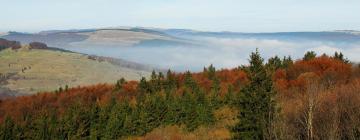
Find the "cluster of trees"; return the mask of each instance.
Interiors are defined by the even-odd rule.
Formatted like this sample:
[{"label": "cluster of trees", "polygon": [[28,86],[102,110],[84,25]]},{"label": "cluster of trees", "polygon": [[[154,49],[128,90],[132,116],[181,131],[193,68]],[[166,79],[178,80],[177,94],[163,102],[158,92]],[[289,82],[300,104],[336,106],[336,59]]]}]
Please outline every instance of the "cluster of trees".
[{"label": "cluster of trees", "polygon": [[[14,50],[21,48],[21,43],[18,41],[12,41],[1,38],[0,39],[0,51],[4,49],[10,48]],[[37,42],[33,42],[29,43],[29,49],[50,49],[45,43]],[[52,47],[51,49],[53,49]]]},{"label": "cluster of trees", "polygon": [[48,49],[48,48],[47,44],[39,42],[33,42],[29,43],[29,45],[30,47],[28,48],[33,49]]},{"label": "cluster of trees", "polygon": [[69,89],[60,88],[54,93],[44,93],[29,97],[20,97],[16,99],[3,101],[1,104],[1,118],[3,122],[0,133],[3,139],[79,139],[83,138],[96,139],[115,139],[130,136],[136,136],[143,135],[160,126],[171,125],[184,125],[187,131],[191,131],[202,125],[211,125],[214,121],[213,111],[217,106],[217,96],[208,96],[202,90],[189,72],[184,75],[181,89],[181,93],[178,89],[179,85],[178,79],[173,72],[169,71],[165,79],[162,73],[153,73],[150,80],[143,79],[138,83],[121,79],[114,85],[98,85],[91,87],[81,87]]},{"label": "cluster of trees", "polygon": [[0,38],[0,51],[4,49],[9,48],[16,49],[21,48],[21,46],[20,42],[16,41],[11,41],[4,39]]},{"label": "cluster of trees", "polygon": [[281,104],[282,116],[281,124],[287,124],[283,127],[282,134],[286,139],[360,139],[360,127],[359,123],[360,111],[360,88],[359,67],[351,63],[344,57],[342,53],[336,53],[332,56],[323,55],[318,56],[313,52],[308,52],[301,61],[294,62],[291,67],[284,69],[279,69],[274,73],[273,82],[279,94],[277,101]]},{"label": "cluster of trees", "polygon": [[231,69],[216,70],[213,65],[204,68],[203,72],[195,73],[188,72],[182,73],[175,73],[169,70],[166,74],[153,72],[149,79],[143,78],[139,81],[127,81],[122,78],[112,85],[102,84],[87,87],[61,88],[55,92],[41,93],[36,95],[3,100],[0,103],[0,135],[2,139],[116,139],[143,135],[158,127],[170,125],[181,125],[188,131],[192,131],[201,126],[210,126],[216,121],[213,114],[214,110],[226,106],[230,106],[238,111],[238,122],[233,126],[229,126],[233,139],[359,139],[360,132],[360,68],[352,65],[341,53],[337,53],[333,56],[318,56],[313,52],[307,52],[302,60],[293,61],[290,57],[280,58],[276,56],[271,58],[265,63],[257,51],[250,55],[249,65]]}]

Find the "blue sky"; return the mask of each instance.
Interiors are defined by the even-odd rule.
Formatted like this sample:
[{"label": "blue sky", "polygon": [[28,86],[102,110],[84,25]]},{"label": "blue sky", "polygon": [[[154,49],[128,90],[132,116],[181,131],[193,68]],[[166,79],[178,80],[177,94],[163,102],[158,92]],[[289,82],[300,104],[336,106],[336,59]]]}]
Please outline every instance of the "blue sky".
[{"label": "blue sky", "polygon": [[126,26],[158,27],[163,28],[184,28],[200,30],[217,31],[261,32],[307,31],[341,30],[343,29],[360,30],[360,0],[57,0],[0,0],[1,5],[0,18],[0,32],[17,31],[34,32],[43,30],[58,29],[93,28],[107,27]]}]

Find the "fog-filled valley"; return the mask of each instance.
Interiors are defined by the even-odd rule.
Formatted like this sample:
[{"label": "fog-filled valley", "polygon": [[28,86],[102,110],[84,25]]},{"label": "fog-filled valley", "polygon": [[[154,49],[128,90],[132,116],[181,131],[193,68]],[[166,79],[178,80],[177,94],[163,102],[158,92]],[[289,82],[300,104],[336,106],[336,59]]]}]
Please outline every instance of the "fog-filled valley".
[{"label": "fog-filled valley", "polygon": [[0,140],[360,140],[360,13],[360,0],[187,0],[63,0],[59,1],[41,0],[1,0],[0,22]]},{"label": "fog-filled valley", "polygon": [[26,43],[34,41],[39,41],[47,44],[52,47],[56,47],[80,53],[119,58],[143,64],[150,65],[162,69],[171,69],[177,71],[201,71],[203,67],[212,64],[219,68],[233,68],[246,63],[248,54],[258,48],[263,54],[264,58],[268,58],[277,55],[281,57],[290,55],[294,59],[298,59],[302,57],[304,53],[311,50],[319,54],[325,53],[331,56],[335,52],[341,52],[350,60],[356,62],[360,59],[359,52],[360,54],[360,33],[356,31],[297,32],[263,33],[212,32],[179,29],[136,28],[109,28],[107,29],[97,29],[46,31],[33,34],[15,32],[11,32],[0,37],[12,40],[17,40]]}]

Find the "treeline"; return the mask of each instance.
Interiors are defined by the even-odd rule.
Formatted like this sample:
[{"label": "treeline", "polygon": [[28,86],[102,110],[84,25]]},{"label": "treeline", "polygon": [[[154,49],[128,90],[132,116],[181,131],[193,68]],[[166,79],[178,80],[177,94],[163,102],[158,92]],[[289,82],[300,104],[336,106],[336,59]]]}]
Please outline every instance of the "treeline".
[{"label": "treeline", "polygon": [[[22,47],[21,43],[17,41],[12,41],[1,38],[0,39],[0,51],[4,49],[10,48],[14,50],[19,49]],[[29,43],[29,49],[52,49],[54,48],[49,48],[45,43],[37,42],[33,42]]]},{"label": "treeline", "polygon": [[4,49],[9,48],[16,49],[21,48],[21,46],[20,42],[15,41],[11,41],[4,39],[0,38],[0,51]]},{"label": "treeline", "polygon": [[131,136],[141,136],[158,127],[170,125],[181,125],[188,131],[192,131],[201,126],[211,126],[215,121],[213,111],[226,105],[238,110],[238,123],[233,126],[229,126],[233,139],[360,139],[360,67],[350,63],[340,52],[330,56],[324,55],[318,56],[313,52],[307,52],[302,60],[293,61],[290,57],[280,58],[276,56],[271,58],[265,63],[258,52],[250,54],[249,65],[231,69],[217,70],[211,65],[199,73],[175,73],[169,70],[166,74],[153,72],[149,79],[143,78],[139,81],[127,81],[122,78],[112,85],[102,84],[87,87],[61,88],[53,92],[41,93],[36,95],[3,100],[0,104],[0,118],[1,124],[0,133],[1,139],[119,139]]}]

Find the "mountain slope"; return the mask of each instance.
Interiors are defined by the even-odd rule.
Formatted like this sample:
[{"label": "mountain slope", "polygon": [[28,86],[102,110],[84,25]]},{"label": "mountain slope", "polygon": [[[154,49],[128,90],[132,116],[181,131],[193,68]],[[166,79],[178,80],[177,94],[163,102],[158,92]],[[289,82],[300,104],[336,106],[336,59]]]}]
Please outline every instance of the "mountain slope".
[{"label": "mountain slope", "polygon": [[94,46],[99,47],[99,46],[106,47],[120,47],[143,46],[152,45],[151,43],[149,44],[146,42],[154,40],[158,42],[162,42],[163,45],[171,44],[172,45],[177,44],[179,45],[191,43],[190,42],[174,37],[168,35],[164,33],[153,30],[140,28],[112,28],[108,29],[95,29],[73,30],[45,31],[38,33],[33,34],[14,32],[10,32],[1,36],[3,38],[10,40],[14,40],[19,41],[22,43],[39,42],[43,42],[47,44],[52,47],[64,48],[79,47],[90,47]]},{"label": "mountain slope", "polygon": [[123,59],[138,63],[151,65],[164,69],[172,69],[178,71],[184,71],[188,70],[195,71],[201,71],[203,67],[212,64],[222,68],[232,68],[242,64],[246,64],[247,60],[246,56],[257,48],[263,52],[266,58],[276,55],[282,57],[290,54],[295,59],[301,58],[306,51],[314,51],[318,54],[325,54],[331,55],[336,52],[341,52],[347,56],[349,60],[357,62],[360,60],[359,52],[360,36],[359,31],[335,31],[313,32],[285,32],[263,33],[220,32],[212,32],[181,29],[138,28],[123,28],[93,29],[78,30],[48,31],[42,32],[35,34],[30,34],[10,33],[4,37],[19,41],[23,43],[30,41],[36,41],[45,42],[50,46],[87,54]]},{"label": "mountain slope", "polygon": [[70,87],[81,85],[86,85],[100,83],[113,82],[123,77],[130,80],[137,80],[144,76],[148,76],[151,68],[146,66],[122,60],[102,57],[91,56],[77,53],[44,49],[30,49],[29,45],[15,50],[10,48],[0,51],[0,71],[1,75],[0,82],[0,94],[5,94],[9,93],[9,90],[20,94],[32,94],[41,91],[50,91],[66,85]]},{"label": "mountain slope", "polygon": [[166,30],[160,30],[160,31],[172,36],[175,36],[184,38],[205,37],[228,38],[258,39],[271,39],[275,40],[296,41],[318,41],[339,42],[359,42],[360,40],[360,33],[357,31],[334,31],[312,32],[282,32],[260,33],[253,33],[231,32],[214,32],[198,31],[183,29],[168,29]]}]

